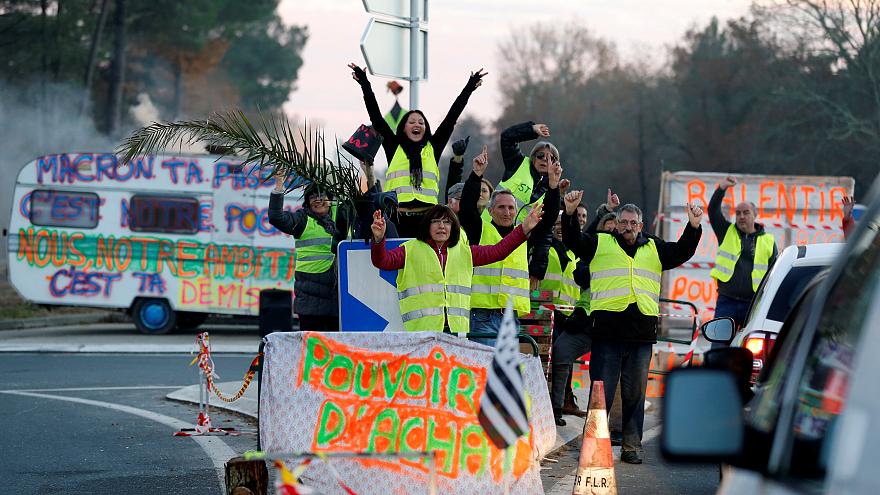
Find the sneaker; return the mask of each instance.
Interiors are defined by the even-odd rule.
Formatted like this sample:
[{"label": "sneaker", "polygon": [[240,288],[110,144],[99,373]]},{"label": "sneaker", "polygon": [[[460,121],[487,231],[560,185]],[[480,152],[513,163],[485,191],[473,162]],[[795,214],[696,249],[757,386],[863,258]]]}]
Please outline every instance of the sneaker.
[{"label": "sneaker", "polygon": [[622,462],[630,464],[642,464],[642,459],[640,454],[636,451],[622,451],[620,459]]},{"label": "sneaker", "polygon": [[611,431],[610,433],[610,437],[611,445],[614,446],[622,446],[622,433],[617,431]]}]

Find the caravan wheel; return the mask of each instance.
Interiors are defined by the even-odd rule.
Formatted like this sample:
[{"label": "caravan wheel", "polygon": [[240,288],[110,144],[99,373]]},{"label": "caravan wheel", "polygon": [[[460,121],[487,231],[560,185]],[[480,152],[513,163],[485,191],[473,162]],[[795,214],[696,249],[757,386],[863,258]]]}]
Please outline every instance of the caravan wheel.
[{"label": "caravan wheel", "polygon": [[138,299],[132,307],[132,317],[137,328],[141,333],[150,334],[165,334],[175,327],[176,321],[176,317],[175,313],[165,299],[154,299],[147,298],[143,299]]}]

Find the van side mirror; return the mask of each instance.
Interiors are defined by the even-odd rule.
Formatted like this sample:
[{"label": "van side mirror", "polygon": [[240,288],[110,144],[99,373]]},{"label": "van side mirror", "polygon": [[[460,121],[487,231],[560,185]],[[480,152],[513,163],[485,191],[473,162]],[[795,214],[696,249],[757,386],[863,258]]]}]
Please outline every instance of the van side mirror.
[{"label": "van side mirror", "polygon": [[711,342],[729,344],[733,341],[735,333],[735,323],[733,319],[729,317],[714,318],[700,326],[701,332],[705,339]]},{"label": "van side mirror", "polygon": [[667,460],[690,462],[718,462],[736,458],[742,452],[744,436],[743,403],[734,377],[729,371],[701,368],[683,368],[674,370],[665,378],[666,385],[662,408],[661,453]]}]

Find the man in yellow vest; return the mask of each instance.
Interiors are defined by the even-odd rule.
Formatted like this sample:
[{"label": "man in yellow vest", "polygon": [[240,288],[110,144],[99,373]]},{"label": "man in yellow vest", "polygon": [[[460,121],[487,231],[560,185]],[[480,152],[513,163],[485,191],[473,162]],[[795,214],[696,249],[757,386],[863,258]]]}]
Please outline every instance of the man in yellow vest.
[{"label": "man in yellow vest", "polygon": [[583,191],[572,191],[565,195],[565,212],[562,223],[564,243],[590,268],[590,313],[593,320],[590,371],[591,381],[604,381],[607,408],[612,409],[618,379],[621,385],[623,436],[621,461],[639,465],[642,461],[641,446],[644,418],[644,404],[653,345],[656,341],[662,271],[675,268],[690,259],[695,252],[702,234],[700,223],[703,211],[694,204],[687,207],[688,221],[678,241],[668,242],[642,234],[642,211],[636,206],[628,203],[617,210],[619,230],[613,233],[582,233],[574,213],[583,195]]},{"label": "man in yellow vest", "polygon": [[[710,222],[719,244],[715,265],[710,274],[717,282],[717,298],[714,317],[732,317],[739,327],[743,325],[752,299],[761,281],[778,254],[773,236],[765,231],[763,225],[756,222],[756,206],[749,202],[742,202],[735,206],[735,223],[729,222],[722,212],[722,203],[727,190],[736,184],[736,178],[726,177],[715,191],[708,206],[708,213]],[[713,348],[724,346],[713,344]]]},{"label": "man in yellow vest", "polygon": [[[530,313],[530,286],[527,247],[524,243],[502,261],[485,266],[475,268],[471,296],[471,332],[478,333],[497,334],[508,300],[512,299],[514,310],[519,314]],[[488,150],[484,145],[483,152],[473,161],[473,171],[465,182],[459,207],[459,216],[462,227],[472,245],[494,245],[516,227],[517,210],[515,196],[508,190],[497,190],[492,194],[487,210],[491,220],[482,219],[477,205],[479,199],[482,177],[488,165]],[[555,219],[551,213],[543,217],[529,237],[530,241],[547,237]],[[554,196],[547,196],[548,211],[559,210],[559,200],[558,188]],[[473,340],[489,345],[494,345],[494,338],[474,338]],[[556,185],[559,179],[556,175]]]}]

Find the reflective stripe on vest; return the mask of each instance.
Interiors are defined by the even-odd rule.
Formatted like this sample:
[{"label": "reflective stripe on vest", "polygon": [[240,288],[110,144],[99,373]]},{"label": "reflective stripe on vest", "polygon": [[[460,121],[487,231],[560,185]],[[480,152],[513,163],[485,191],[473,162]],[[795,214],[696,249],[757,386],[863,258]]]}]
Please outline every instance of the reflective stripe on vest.
[{"label": "reflective stripe on vest", "polygon": [[438,203],[439,180],[440,172],[437,164],[432,145],[428,143],[421,149],[422,177],[420,188],[413,187],[410,176],[410,165],[409,160],[401,146],[398,146],[392,158],[386,173],[386,180],[383,190],[386,192],[395,191],[399,203],[407,203],[415,200],[434,205]]},{"label": "reflective stripe on vest", "polygon": [[[740,256],[742,249],[740,234],[734,224],[730,224],[718,249],[715,265],[710,273],[711,277],[721,282],[726,282],[730,280]],[[757,291],[758,287],[769,268],[769,261],[772,256],[775,239],[771,234],[765,232],[757,237],[753,265],[753,269],[751,274],[753,291]]]},{"label": "reflective stripe on vest", "polygon": [[397,282],[399,304],[404,327],[407,331],[443,331],[446,323],[453,333],[467,333],[469,328],[471,284],[473,265],[470,247],[467,243],[459,241],[454,247],[447,249],[447,259],[445,275],[441,267],[436,252],[427,243],[417,240],[410,240],[403,244],[405,253],[404,267],[398,271]]},{"label": "reflective stripe on vest", "polygon": [[590,264],[590,310],[619,312],[624,311],[631,303],[636,303],[641,313],[647,316],[657,316],[659,312],[659,302],[662,268],[657,249],[653,239],[649,239],[647,244],[640,246],[637,250],[634,258],[630,257],[619,244],[616,238],[609,234],[599,233],[596,252]]},{"label": "reflective stripe on vest", "polygon": [[[551,246],[548,255],[548,263],[546,272],[544,278],[541,282],[540,289],[550,291],[553,296],[553,302],[558,305],[564,305],[573,306],[577,304],[581,295],[580,287],[574,281],[573,276],[577,260],[571,251],[567,251],[566,254],[569,260],[564,271],[562,270],[558,252]],[[574,311],[572,310],[566,310],[562,313],[569,315]]]},{"label": "reflective stripe on vest", "polygon": [[335,256],[332,252],[332,237],[312,216],[307,216],[306,226],[302,234],[295,242],[295,270],[304,273],[323,273],[332,268]]},{"label": "reflective stripe on vest", "polygon": [[[512,299],[514,308],[520,314],[527,314],[530,310],[530,299],[528,263],[526,243],[522,243],[504,260],[488,265],[474,268],[471,298],[471,305],[475,308],[500,309],[506,308],[508,299]],[[479,245],[494,245],[501,241],[502,237],[493,224],[483,221]]]}]

